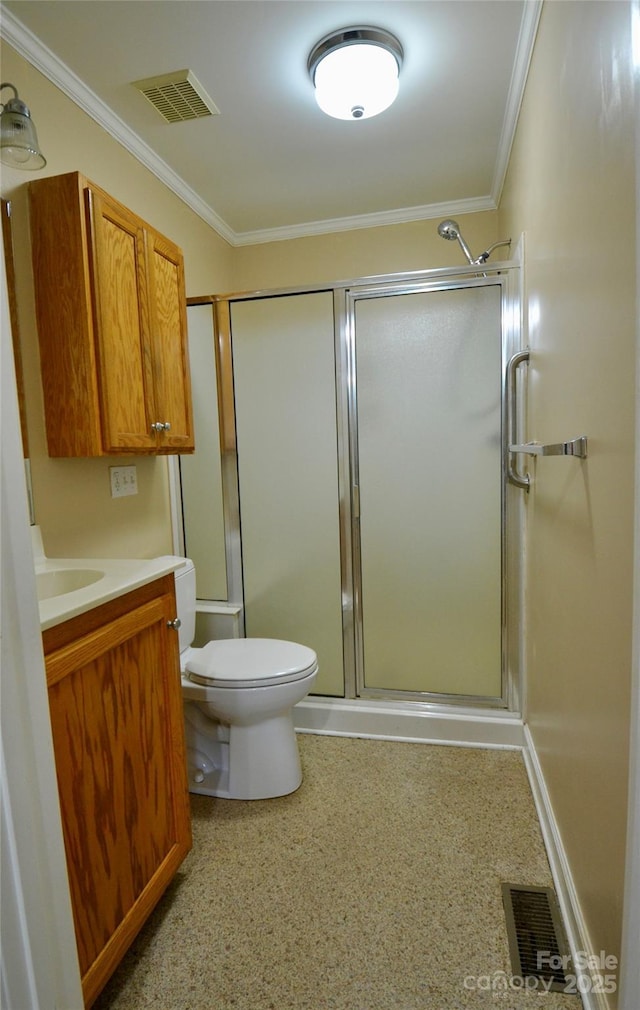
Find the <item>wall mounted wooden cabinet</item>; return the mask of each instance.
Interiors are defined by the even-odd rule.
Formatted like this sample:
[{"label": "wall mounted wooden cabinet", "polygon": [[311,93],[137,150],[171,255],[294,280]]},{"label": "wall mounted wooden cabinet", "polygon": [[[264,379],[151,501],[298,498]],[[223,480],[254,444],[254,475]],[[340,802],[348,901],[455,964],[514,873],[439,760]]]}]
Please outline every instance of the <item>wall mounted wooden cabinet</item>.
[{"label": "wall mounted wooden cabinet", "polygon": [[91,1006],[190,849],[191,838],[177,632],[166,624],[175,618],[174,578],[171,574],[43,633],[54,748],[70,889],[85,1004]]},{"label": "wall mounted wooden cabinet", "polygon": [[49,455],[62,457],[143,454],[188,453],[194,448],[188,352],[183,258],[180,249],[78,172],[39,180],[30,184],[30,211],[36,307]]}]

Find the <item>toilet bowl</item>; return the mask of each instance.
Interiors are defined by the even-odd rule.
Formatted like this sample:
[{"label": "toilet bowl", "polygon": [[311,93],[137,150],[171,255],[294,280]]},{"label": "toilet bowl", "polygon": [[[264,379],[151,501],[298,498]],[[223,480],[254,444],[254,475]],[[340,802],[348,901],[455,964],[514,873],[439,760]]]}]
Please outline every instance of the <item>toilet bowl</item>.
[{"label": "toilet bowl", "polygon": [[175,573],[177,612],[180,619],[180,658],[187,752],[189,788],[193,793],[237,799],[265,799],[288,794],[296,790],[303,780],[293,721],[293,706],[307,695],[316,679],[318,668],[317,656],[312,649],[288,641],[260,638],[213,640],[201,648],[194,648],[196,593],[194,564],[187,559]]}]

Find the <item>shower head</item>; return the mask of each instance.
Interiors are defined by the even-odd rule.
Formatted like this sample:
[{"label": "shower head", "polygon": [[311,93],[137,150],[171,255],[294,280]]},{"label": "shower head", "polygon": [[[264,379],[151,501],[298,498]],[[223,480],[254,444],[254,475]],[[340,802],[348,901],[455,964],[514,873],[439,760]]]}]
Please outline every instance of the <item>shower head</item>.
[{"label": "shower head", "polygon": [[452,219],[444,219],[438,226],[438,234],[443,238],[450,241],[454,240],[458,241],[468,261],[472,266],[475,262],[468,246],[461,235],[458,223]]},{"label": "shower head", "polygon": [[438,226],[437,231],[440,236],[448,241],[457,240],[461,247],[470,265],[482,265],[486,262],[494,249],[501,246],[510,245],[511,239],[497,242],[492,245],[475,260],[467,244],[461,234],[457,221],[450,219],[444,219]]},{"label": "shower head", "polygon": [[458,223],[452,219],[444,219],[438,226],[438,234],[443,238],[450,241],[458,239],[460,234]]}]

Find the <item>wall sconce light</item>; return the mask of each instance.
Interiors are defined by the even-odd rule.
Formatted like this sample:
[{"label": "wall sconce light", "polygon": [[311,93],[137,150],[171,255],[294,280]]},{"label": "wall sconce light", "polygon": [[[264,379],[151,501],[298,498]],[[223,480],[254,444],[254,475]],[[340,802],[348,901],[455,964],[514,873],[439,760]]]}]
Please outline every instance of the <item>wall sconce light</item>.
[{"label": "wall sconce light", "polygon": [[399,87],[398,77],[404,54],[399,39],[382,29],[355,25],[330,34],[319,41],[309,56],[307,66],[313,84],[318,105],[327,115],[344,120],[356,120],[369,118],[379,114],[390,106],[397,96]]},{"label": "wall sconce light", "polygon": [[1,106],[0,123],[0,161],[17,169],[34,170],[43,168],[46,164],[46,160],[40,151],[36,131],[28,108],[18,97],[17,89],[11,83],[1,83],[0,90],[11,88],[15,96]]}]

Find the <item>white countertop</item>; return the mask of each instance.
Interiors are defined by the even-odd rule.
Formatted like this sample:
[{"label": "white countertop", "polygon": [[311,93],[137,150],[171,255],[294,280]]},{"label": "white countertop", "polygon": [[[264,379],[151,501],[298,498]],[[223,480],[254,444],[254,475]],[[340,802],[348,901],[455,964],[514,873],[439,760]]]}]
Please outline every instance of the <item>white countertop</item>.
[{"label": "white countertop", "polygon": [[34,558],[36,577],[41,573],[91,570],[102,573],[98,579],[87,586],[39,601],[40,626],[43,631],[155,580],[180,568],[184,562],[183,558],[169,555],[150,559],[109,559],[47,558],[37,547],[37,533],[34,542]]},{"label": "white countertop", "polygon": [[183,562],[181,558],[166,556],[150,560],[82,559],[47,559],[36,564],[36,573],[65,569],[78,570],[86,569],[103,571],[104,575],[100,579],[85,587],[39,601],[40,624],[42,631],[92,609],[178,569]]}]

